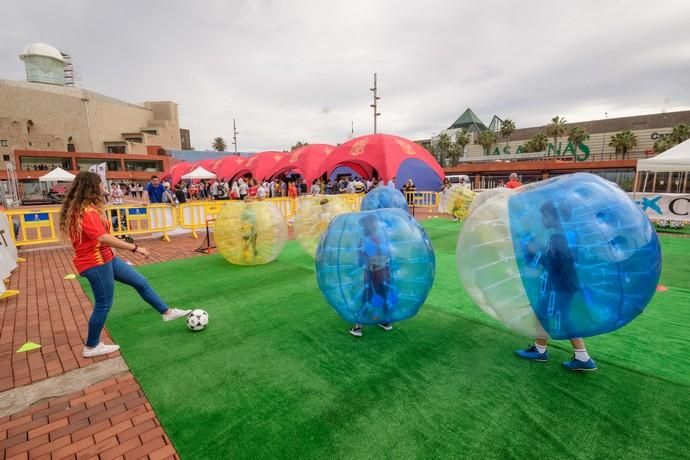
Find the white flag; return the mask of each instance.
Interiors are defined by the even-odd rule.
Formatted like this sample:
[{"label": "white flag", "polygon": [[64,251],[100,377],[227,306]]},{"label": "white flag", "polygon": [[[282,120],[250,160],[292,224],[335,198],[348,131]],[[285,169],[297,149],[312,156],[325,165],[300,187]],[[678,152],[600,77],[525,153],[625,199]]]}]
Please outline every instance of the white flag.
[{"label": "white flag", "polygon": [[106,177],[107,163],[103,162],[103,163],[96,164],[89,167],[89,171],[95,173],[99,175],[106,191],[110,191]]}]

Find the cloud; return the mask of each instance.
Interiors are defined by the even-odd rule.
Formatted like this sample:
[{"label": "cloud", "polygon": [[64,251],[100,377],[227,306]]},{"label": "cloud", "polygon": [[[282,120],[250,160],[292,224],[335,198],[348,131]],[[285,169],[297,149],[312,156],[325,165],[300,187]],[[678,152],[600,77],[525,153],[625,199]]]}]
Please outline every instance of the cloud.
[{"label": "cloud", "polygon": [[79,0],[64,2],[11,0],[4,3],[5,24],[0,30],[0,78],[23,79],[23,69],[17,55],[28,42],[43,41],[71,52],[86,88],[128,101],[173,100],[179,103],[181,125],[190,129],[194,147],[208,148],[215,136],[232,137],[232,119],[237,118],[240,150],[286,149],[296,141],[338,143],[346,139],[353,123],[356,136],[372,130],[371,87],[373,71],[378,73],[381,98],[379,130],[415,139],[427,137],[450,125],[469,106],[487,123],[494,114],[513,119],[520,128],[543,124],[557,113],[572,121],[631,114],[690,107],[686,78],[690,65],[690,40],[683,20],[690,12],[690,4],[681,0],[665,2],[663,8],[650,2],[585,0],[570,4],[542,0],[526,2],[494,1],[336,1],[147,1],[124,0],[114,3]]}]

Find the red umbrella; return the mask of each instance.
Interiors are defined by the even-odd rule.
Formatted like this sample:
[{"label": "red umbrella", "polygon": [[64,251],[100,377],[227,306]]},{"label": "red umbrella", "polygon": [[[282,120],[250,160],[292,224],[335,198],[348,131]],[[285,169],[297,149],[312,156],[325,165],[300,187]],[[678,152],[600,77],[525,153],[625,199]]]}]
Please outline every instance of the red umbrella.
[{"label": "red umbrella", "polygon": [[310,184],[313,180],[317,178],[322,163],[335,148],[334,146],[323,144],[311,144],[296,149],[286,155],[275,165],[275,169],[269,177],[272,177],[289,172],[297,172],[302,176],[307,184]]}]

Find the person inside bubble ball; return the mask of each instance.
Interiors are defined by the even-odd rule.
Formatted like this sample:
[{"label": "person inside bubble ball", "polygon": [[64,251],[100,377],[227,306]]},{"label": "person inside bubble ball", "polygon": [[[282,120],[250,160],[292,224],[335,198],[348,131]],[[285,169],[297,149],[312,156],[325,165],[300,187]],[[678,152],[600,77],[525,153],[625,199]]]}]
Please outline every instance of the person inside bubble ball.
[{"label": "person inside bubble ball", "polygon": [[[548,325],[549,329],[566,333],[572,329],[569,316],[570,305],[573,298],[580,288],[575,267],[575,255],[569,245],[569,236],[563,229],[561,218],[569,218],[570,210],[562,205],[559,209],[552,201],[546,201],[540,208],[542,223],[544,227],[553,231],[549,240],[545,247],[539,247],[533,242],[526,243],[527,261],[535,266],[540,265],[544,270],[541,280],[538,303],[535,312],[542,325]],[[563,362],[563,366],[572,371],[593,371],[597,369],[595,361],[588,355],[583,338],[574,338],[570,340],[575,354],[570,361]],[[547,346],[548,338],[538,337],[533,345],[524,350],[517,350],[515,354],[525,359],[543,362],[548,360]]]},{"label": "person inside bubble ball", "polygon": [[320,209],[318,219],[318,224],[319,234],[325,232],[329,225],[333,217],[328,205],[329,203],[329,198],[322,198],[319,202]]},{"label": "person inside bubble ball", "polygon": [[[257,246],[257,223],[255,210],[248,206],[242,211],[240,218],[240,231],[243,242],[243,248],[242,253],[245,261],[250,262],[258,255]],[[245,203],[249,203],[250,201],[248,197],[245,198]]]},{"label": "person inside bubble ball", "polygon": [[[364,236],[358,250],[360,263],[364,268],[364,291],[362,301],[362,306],[357,316],[358,318],[367,311],[373,312],[372,317],[375,321],[381,321],[378,325],[386,331],[391,331],[393,327],[390,320],[391,312],[391,294],[390,290],[391,276],[390,262],[391,260],[390,245],[382,234],[381,223],[376,215],[370,214],[360,220]],[[362,337],[361,324],[355,323],[349,332],[356,337]]]}]

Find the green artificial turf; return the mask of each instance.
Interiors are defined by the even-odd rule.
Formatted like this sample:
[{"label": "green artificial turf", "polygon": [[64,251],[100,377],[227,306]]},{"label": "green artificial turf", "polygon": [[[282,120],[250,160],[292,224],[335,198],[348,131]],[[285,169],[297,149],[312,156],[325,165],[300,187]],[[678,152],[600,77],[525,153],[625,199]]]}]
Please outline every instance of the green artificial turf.
[{"label": "green artificial turf", "polygon": [[559,363],[571,355],[566,342],[554,343],[549,363],[524,362],[511,353],[528,343],[482,313],[469,299],[457,277],[454,252],[460,225],[441,219],[425,220],[437,254],[437,276],[428,300],[416,317],[396,325],[391,332],[368,326],[360,339],[348,335],[348,327],[326,303],[316,284],[312,260],[291,240],[278,260],[262,267],[234,267],[216,254],[138,268],[172,306],[206,309],[210,315],[210,328],[197,334],[187,330],[182,320],[165,324],[130,288],[119,286],[107,326],[183,459],[228,458],[632,458],[681,458],[690,455],[690,366],[690,239],[662,237],[664,260],[662,281],[670,290],[658,293],[644,315],[620,331],[588,340],[591,354],[597,359],[600,371],[585,375],[566,372]]}]

